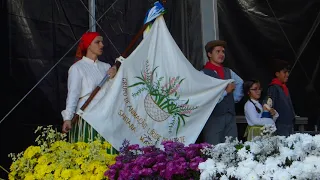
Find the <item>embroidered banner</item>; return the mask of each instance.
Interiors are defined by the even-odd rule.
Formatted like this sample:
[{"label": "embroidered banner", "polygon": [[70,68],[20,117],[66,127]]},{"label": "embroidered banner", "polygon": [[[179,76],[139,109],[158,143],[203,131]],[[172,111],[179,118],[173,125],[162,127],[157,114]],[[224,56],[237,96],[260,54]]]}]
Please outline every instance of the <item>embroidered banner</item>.
[{"label": "embroidered banner", "polygon": [[150,145],[154,145],[159,146],[163,140],[170,140],[179,141],[186,144],[194,143],[199,135],[212,111],[226,87],[233,80],[221,80],[210,77],[195,69],[185,57],[173,39],[166,26],[164,19],[161,15],[154,23],[148,35],[139,45],[135,50],[123,63],[106,94],[93,108],[87,109],[82,116],[89,123],[108,141],[117,149],[120,148],[124,139],[129,140],[131,144]]}]

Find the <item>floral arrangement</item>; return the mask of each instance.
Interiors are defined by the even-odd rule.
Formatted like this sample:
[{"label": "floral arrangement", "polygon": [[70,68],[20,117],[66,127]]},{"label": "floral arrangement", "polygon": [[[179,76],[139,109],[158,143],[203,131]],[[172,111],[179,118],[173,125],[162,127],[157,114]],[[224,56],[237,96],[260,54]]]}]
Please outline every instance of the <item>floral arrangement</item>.
[{"label": "floral arrangement", "polygon": [[200,173],[198,168],[199,162],[204,162],[206,158],[202,152],[201,154],[201,150],[211,145],[205,144],[192,144],[188,146],[184,146],[182,143],[169,141],[163,142],[164,150],[160,149],[153,146],[141,147],[138,145],[130,145],[128,141],[124,141],[123,146],[120,150],[120,154],[116,158],[116,163],[110,166],[105,175],[110,179],[126,180],[129,179],[145,179],[160,180],[167,179],[165,180],[200,179]]},{"label": "floral arrangement", "polygon": [[109,155],[106,150],[112,148],[110,144],[106,142],[102,142],[100,137],[97,137],[96,140],[88,143],[81,142],[71,143],[66,142],[65,134],[60,133],[52,129],[52,125],[47,127],[38,127],[35,132],[42,132],[36,139],[37,146],[29,146],[25,151],[18,154],[11,154],[8,156],[12,158],[13,162],[10,168],[9,179],[12,180],[16,179],[35,180],[39,179],[54,180],[64,179],[65,180],[77,180],[106,179],[104,173],[108,166],[115,163],[115,155]]},{"label": "floral arrangement", "polygon": [[[199,164],[199,168],[201,172],[200,179],[204,180],[219,179],[225,180],[230,179],[252,180],[256,179],[275,180],[281,180],[298,179],[308,180],[319,179],[320,175],[320,135],[312,136],[308,134],[301,134],[297,133],[288,137],[280,136],[259,136],[250,141],[243,143],[236,140],[232,141],[229,139],[224,143],[219,144],[211,148],[204,148],[203,153],[210,157],[206,161]],[[268,134],[266,132],[268,128],[264,128],[264,134]]]},{"label": "floral arrangement", "polygon": [[[152,99],[157,106],[169,115],[159,121],[163,121],[171,115],[173,116],[173,120],[170,126],[170,130],[173,128],[177,119],[177,124],[176,133],[177,133],[182,123],[185,124],[185,117],[192,113],[192,111],[198,108],[197,106],[194,107],[189,105],[189,100],[180,100],[180,96],[177,91],[184,80],[179,77],[169,77],[168,83],[162,83],[163,77],[158,78],[155,72],[158,67],[156,67],[151,71],[150,67],[148,59],[146,62],[145,69],[141,72],[141,76],[136,77],[140,81],[128,87],[130,88],[136,86],[140,86],[137,92],[132,94],[133,97],[140,95],[144,91],[148,91],[148,95],[145,97],[151,96]],[[154,78],[158,80],[154,83]]]}]

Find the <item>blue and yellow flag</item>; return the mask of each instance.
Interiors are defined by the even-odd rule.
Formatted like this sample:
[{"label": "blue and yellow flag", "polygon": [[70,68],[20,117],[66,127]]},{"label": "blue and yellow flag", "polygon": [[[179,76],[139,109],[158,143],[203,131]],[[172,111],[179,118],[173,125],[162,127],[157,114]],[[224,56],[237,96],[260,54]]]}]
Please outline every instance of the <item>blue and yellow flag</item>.
[{"label": "blue and yellow flag", "polygon": [[154,5],[151,9],[150,8],[146,14],[146,16],[144,20],[144,24],[145,24],[149,23],[145,30],[143,35],[145,39],[146,34],[150,31],[152,25],[153,24],[149,22],[151,22],[155,20],[155,19],[161,15],[163,15],[165,12],[165,10],[161,3],[158,1],[157,0],[154,4]]}]

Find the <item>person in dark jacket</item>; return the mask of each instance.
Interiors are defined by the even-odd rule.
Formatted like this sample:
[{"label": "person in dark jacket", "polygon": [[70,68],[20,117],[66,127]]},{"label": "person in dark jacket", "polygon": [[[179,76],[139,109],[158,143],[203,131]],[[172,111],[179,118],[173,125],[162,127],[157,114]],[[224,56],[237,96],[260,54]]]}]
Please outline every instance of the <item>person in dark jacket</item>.
[{"label": "person in dark jacket", "polygon": [[289,65],[286,61],[280,60],[275,60],[273,69],[274,77],[269,85],[268,89],[268,93],[269,97],[273,100],[273,106],[275,110],[279,113],[279,116],[276,122],[276,124],[277,132],[276,130],[277,135],[284,136],[288,136],[293,133],[293,131],[295,120],[295,114],[293,105],[291,100],[290,95],[288,88],[286,85],[287,81],[288,83],[289,73],[289,69],[290,71]]}]

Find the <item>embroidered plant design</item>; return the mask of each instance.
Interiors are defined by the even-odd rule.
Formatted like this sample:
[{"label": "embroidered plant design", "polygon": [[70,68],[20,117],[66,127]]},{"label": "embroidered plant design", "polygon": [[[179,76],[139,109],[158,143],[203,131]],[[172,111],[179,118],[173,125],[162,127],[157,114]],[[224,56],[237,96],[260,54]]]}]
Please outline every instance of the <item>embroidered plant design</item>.
[{"label": "embroidered plant design", "polygon": [[177,121],[176,135],[181,125],[181,124],[185,125],[185,118],[190,116],[188,115],[192,113],[192,111],[198,108],[197,106],[189,106],[189,100],[180,100],[180,96],[178,90],[181,84],[185,80],[180,78],[180,76],[174,77],[169,77],[168,82],[163,84],[164,77],[160,77],[158,78],[155,72],[158,67],[156,67],[152,70],[150,70],[150,66],[148,60],[146,62],[145,69],[141,72],[141,76],[134,77],[140,81],[128,87],[140,86],[136,93],[132,93],[133,97],[140,95],[144,91],[149,91],[144,100],[145,109],[150,118],[158,122],[166,121],[171,115],[173,117],[173,121],[171,122],[169,127],[169,131],[172,132],[172,129]]}]

